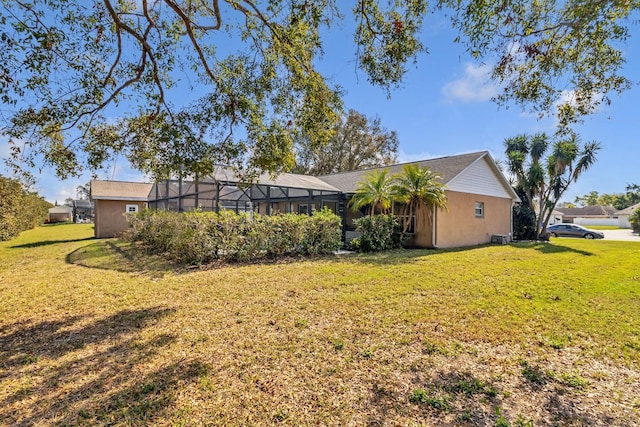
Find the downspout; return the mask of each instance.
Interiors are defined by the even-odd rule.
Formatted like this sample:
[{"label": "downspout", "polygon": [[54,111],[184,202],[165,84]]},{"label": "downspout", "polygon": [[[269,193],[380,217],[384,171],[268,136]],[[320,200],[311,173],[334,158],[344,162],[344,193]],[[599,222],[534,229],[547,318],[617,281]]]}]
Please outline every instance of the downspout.
[{"label": "downspout", "polygon": [[432,207],[432,244],[433,248],[437,249],[437,244],[436,240],[437,236],[436,230],[437,220],[437,210],[434,205],[434,207]]},{"label": "downspout", "polygon": [[514,232],[513,211],[514,206],[515,207],[516,202],[511,201],[513,202],[511,203],[510,218],[510,227],[509,240],[510,242],[513,240]]}]

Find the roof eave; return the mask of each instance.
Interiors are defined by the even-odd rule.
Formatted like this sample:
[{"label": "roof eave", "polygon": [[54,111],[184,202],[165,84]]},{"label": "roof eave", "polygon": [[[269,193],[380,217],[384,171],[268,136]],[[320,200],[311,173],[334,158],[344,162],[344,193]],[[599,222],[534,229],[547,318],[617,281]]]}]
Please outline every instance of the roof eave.
[{"label": "roof eave", "polygon": [[149,198],[148,197],[144,198],[138,197],[133,197],[111,196],[92,196],[91,199],[94,200],[102,200],[123,201],[149,202]]}]

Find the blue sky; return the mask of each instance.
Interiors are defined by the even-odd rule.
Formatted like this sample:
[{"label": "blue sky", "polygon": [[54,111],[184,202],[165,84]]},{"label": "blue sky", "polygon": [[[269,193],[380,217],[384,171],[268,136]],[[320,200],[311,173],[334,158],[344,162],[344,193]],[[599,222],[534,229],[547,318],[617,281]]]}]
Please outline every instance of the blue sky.
[{"label": "blue sky", "polygon": [[[363,72],[356,71],[355,53],[348,27],[334,28],[326,39],[325,54],[319,65],[322,72],[345,89],[345,109],[354,109],[370,117],[379,116],[384,127],[397,132],[400,143],[400,161],[409,161],[483,150],[488,150],[496,160],[503,159],[503,139],[523,133],[554,132],[554,118],[541,119],[522,112],[516,107],[500,108],[489,99],[499,90],[488,78],[489,67],[474,61],[464,50],[463,46],[452,43],[455,35],[445,18],[432,14],[426,22],[422,38],[430,53],[421,55],[416,65],[409,65],[409,70],[401,87],[393,91],[389,100],[383,90],[369,85]],[[637,114],[640,95],[638,83],[632,89],[612,98],[612,104],[605,107],[575,128],[585,141],[598,140],[603,147],[593,168],[585,173],[568,191],[562,200],[571,202],[577,196],[593,191],[604,193],[622,193],[627,183],[639,183]],[[35,176],[38,180],[35,189],[49,201],[61,203],[68,197],[75,197],[75,187],[90,180],[89,172],[78,179],[60,180],[47,168]],[[633,36],[624,47],[626,60],[625,75],[635,82],[640,82],[640,44]],[[98,172],[98,178],[138,181],[145,179],[142,175],[130,169],[125,159],[121,159],[107,170]],[[0,157],[8,156],[8,143],[0,139]],[[184,101],[193,101],[200,95],[194,93]]]}]

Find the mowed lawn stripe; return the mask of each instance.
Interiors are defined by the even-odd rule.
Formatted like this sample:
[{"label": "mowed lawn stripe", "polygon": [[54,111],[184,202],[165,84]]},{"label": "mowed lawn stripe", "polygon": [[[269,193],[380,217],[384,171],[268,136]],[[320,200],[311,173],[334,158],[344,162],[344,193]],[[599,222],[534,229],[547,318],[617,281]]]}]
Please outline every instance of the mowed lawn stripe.
[{"label": "mowed lawn stripe", "polygon": [[407,250],[367,255],[348,255],[257,264],[182,268],[115,239],[95,240],[89,223],[39,227],[0,247],[0,424],[135,425],[433,425],[496,424],[501,416],[513,424],[530,420],[536,425],[631,424],[638,419],[640,375],[640,243],[585,240],[556,238],[550,243],[524,243],[443,251]]}]

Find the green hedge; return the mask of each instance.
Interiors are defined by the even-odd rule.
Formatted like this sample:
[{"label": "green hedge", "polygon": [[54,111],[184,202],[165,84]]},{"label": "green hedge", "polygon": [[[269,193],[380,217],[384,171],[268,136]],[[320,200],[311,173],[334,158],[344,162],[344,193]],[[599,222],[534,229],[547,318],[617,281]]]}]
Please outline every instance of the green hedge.
[{"label": "green hedge", "polygon": [[19,181],[15,179],[5,177],[0,175],[0,241],[9,240],[15,238],[23,231],[31,229],[43,223],[47,216],[48,208],[53,206],[36,193],[28,191],[25,186]]},{"label": "green hedge", "polygon": [[150,251],[162,254],[173,260],[183,264],[202,264],[218,259],[229,261],[250,261],[262,258],[275,258],[294,254],[311,255],[332,253],[342,245],[340,218],[327,209],[315,212],[312,216],[293,214],[282,214],[269,216],[223,211],[219,213],[198,211],[186,213],[147,210],[129,217],[129,228],[125,235],[128,240],[142,242]]},{"label": "green hedge", "polygon": [[634,232],[639,232],[640,234],[640,208],[638,208],[630,215],[629,220],[630,223]]},{"label": "green hedge", "polygon": [[355,220],[356,230],[361,235],[351,241],[350,248],[361,252],[373,252],[400,248],[404,240],[404,236],[402,232],[402,227],[398,218],[395,215],[389,214],[387,215],[382,215],[366,216]]}]

